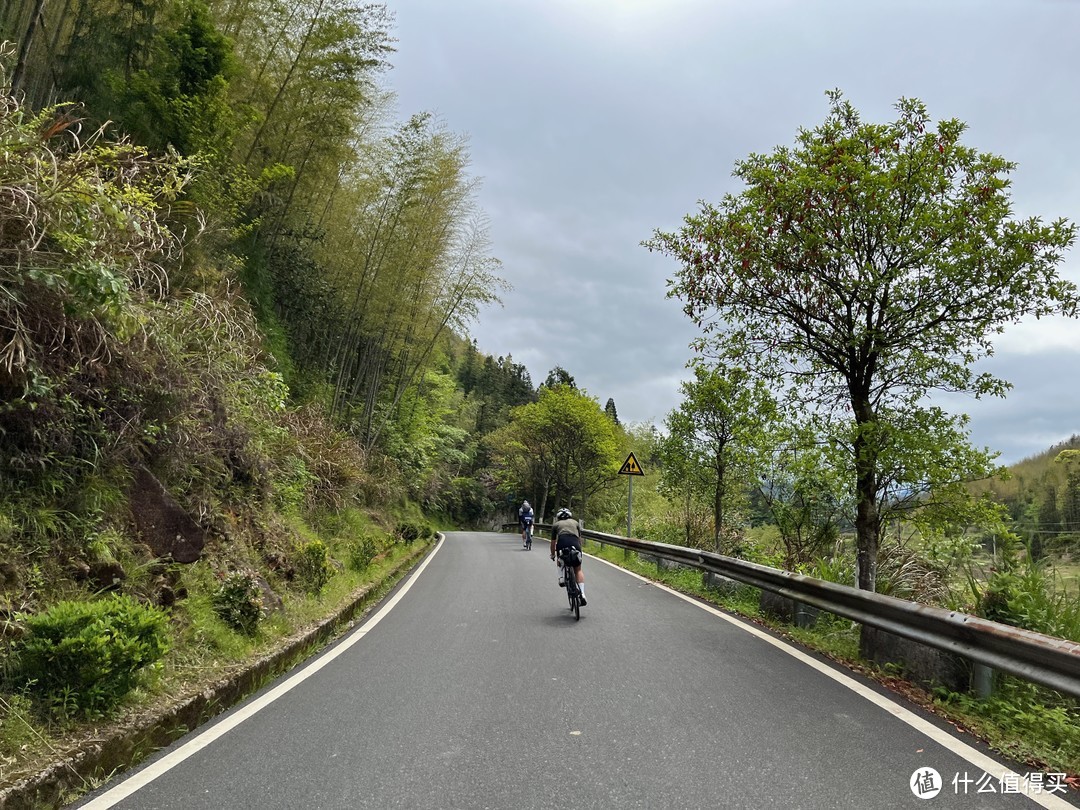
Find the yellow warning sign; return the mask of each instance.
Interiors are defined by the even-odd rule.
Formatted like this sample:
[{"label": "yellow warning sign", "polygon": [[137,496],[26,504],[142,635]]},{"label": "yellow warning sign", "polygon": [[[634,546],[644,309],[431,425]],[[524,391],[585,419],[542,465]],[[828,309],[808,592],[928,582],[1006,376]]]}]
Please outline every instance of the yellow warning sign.
[{"label": "yellow warning sign", "polygon": [[643,476],[644,474],[633,452],[631,452],[618,472],[618,474]]}]

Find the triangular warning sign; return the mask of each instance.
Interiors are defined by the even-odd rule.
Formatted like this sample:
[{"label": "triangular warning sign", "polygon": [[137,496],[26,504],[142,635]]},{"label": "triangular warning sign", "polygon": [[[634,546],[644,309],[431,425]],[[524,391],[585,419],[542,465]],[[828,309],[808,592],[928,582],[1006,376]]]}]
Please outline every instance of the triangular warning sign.
[{"label": "triangular warning sign", "polygon": [[633,452],[631,452],[618,472],[618,474],[643,476],[644,474]]}]

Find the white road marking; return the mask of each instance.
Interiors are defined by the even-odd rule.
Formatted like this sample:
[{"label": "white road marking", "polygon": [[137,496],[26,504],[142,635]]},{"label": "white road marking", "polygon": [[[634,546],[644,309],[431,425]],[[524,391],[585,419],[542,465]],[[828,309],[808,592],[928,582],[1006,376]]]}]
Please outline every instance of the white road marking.
[{"label": "white road marking", "polygon": [[1075,806],[1053,794],[1025,792],[1029,783],[1023,774],[1019,774],[895,702],[879,694],[854,678],[828,666],[787,643],[778,639],[747,622],[657,582],[648,579],[607,560],[588,555],[593,559],[606,564],[626,574],[663,590],[726,621],[776,647],[871,702],[998,780],[1005,776],[1015,776],[1024,793],[1019,793],[1043,807],[1053,810],[1075,810]]},{"label": "white road marking", "polygon": [[102,810],[112,807],[215,741],[319,671],[358,642],[386,616],[406,594],[441,548],[445,540],[445,534],[430,555],[391,598],[372,616],[358,628],[352,631],[331,650],[301,671],[291,676],[269,691],[230,715],[217,724],[198,734],[186,743],[83,806],[85,810]]}]

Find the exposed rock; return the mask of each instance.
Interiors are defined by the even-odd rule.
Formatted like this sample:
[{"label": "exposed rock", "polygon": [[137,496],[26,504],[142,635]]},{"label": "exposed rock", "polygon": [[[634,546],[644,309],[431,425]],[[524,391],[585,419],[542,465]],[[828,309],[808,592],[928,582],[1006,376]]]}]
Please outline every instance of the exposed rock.
[{"label": "exposed rock", "polygon": [[264,560],[271,571],[281,576],[287,581],[291,582],[295,579],[296,573],[295,566],[290,563],[283,553],[275,551],[268,551],[263,554]]},{"label": "exposed rock", "polygon": [[745,587],[742,583],[711,571],[704,571],[702,577],[703,587],[715,590],[725,595],[731,595],[737,593],[741,588]]},{"label": "exposed rock", "polygon": [[284,604],[282,598],[275,592],[267,581],[263,577],[256,575],[254,580],[260,589],[262,600],[262,605],[265,611],[269,614],[283,609]]},{"label": "exposed rock", "polygon": [[12,641],[20,639],[26,635],[26,629],[20,622],[18,611],[12,608],[4,607],[0,607],[0,638]]},{"label": "exposed rock", "polygon": [[14,564],[3,560],[0,564],[0,589],[15,591],[21,586],[21,582],[18,570]]},{"label": "exposed rock", "polygon": [[147,574],[163,580],[163,582],[170,568],[170,559],[157,557],[153,549],[145,543],[135,543],[133,546],[133,551],[135,555],[139,560],[144,561],[144,567]]},{"label": "exposed rock", "polygon": [[156,557],[168,557],[177,562],[190,563],[199,559],[206,542],[206,533],[182,508],[148,469],[139,465],[129,492],[131,509],[135,524],[142,541],[146,543]]},{"label": "exposed rock", "polygon": [[812,627],[816,622],[820,609],[762,589],[759,599],[759,609],[762,613],[789,624],[793,624],[798,627]]},{"label": "exposed rock", "polygon": [[163,584],[158,593],[157,602],[158,606],[167,608],[172,606],[177,600],[176,594],[171,587]]},{"label": "exposed rock", "polygon": [[111,561],[95,561],[89,565],[89,580],[100,590],[108,591],[114,589],[128,577],[119,562]]}]

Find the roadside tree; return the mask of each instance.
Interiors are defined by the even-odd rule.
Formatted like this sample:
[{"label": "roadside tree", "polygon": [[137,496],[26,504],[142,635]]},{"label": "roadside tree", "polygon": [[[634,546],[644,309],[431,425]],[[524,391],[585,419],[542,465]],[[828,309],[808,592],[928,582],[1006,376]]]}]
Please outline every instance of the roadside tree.
[{"label": "roadside tree", "polygon": [[683,403],[666,418],[667,437],[664,446],[666,484],[671,491],[681,491],[688,506],[696,497],[706,496],[711,506],[713,521],[712,544],[714,551],[732,553],[738,544],[725,520],[744,494],[750,477],[749,470],[765,427],[773,417],[776,405],[761,380],[753,378],[745,369],[737,367],[712,367],[700,362],[694,365],[694,379],[682,384]]},{"label": "roadside tree", "polygon": [[925,405],[934,391],[1004,396],[1010,384],[972,366],[993,351],[992,337],[1023,318],[1077,313],[1077,286],[1059,276],[1058,267],[1077,234],[1072,222],[1013,217],[1009,176],[1016,164],[961,144],[966,125],[954,118],[933,124],[922,101],[900,99],[895,122],[867,124],[839,91],[832,91],[828,116],[817,128],[800,130],[794,147],[779,146],[771,154],[753,154],[737,163],[733,174],[747,186],[716,205],[706,203],[674,233],[656,232],[645,246],[675,258],[682,265],[669,287],[704,333],[699,348],[711,347],[727,361],[763,369],[773,387],[785,391],[790,409],[817,413],[833,439],[846,447],[855,497],[859,587],[874,590],[878,547],[884,520],[882,505],[895,493],[932,490],[942,485],[992,474],[991,454],[968,448],[966,421]]},{"label": "roadside tree", "polygon": [[618,467],[620,442],[617,428],[605,414],[597,400],[568,385],[541,386],[538,401],[512,410],[509,424],[491,436],[492,456],[498,471],[496,476],[502,489],[510,492],[539,493],[535,500],[539,515],[544,516],[549,495],[555,499],[555,506],[573,506],[584,515],[591,497],[613,482]]},{"label": "roadside tree", "polygon": [[815,433],[808,426],[787,423],[776,426],[761,453],[758,465],[758,494],[779,533],[784,546],[784,568],[793,571],[826,555],[839,539],[840,527],[850,518],[850,498],[847,493],[842,463],[830,457],[830,447],[817,441]]}]

